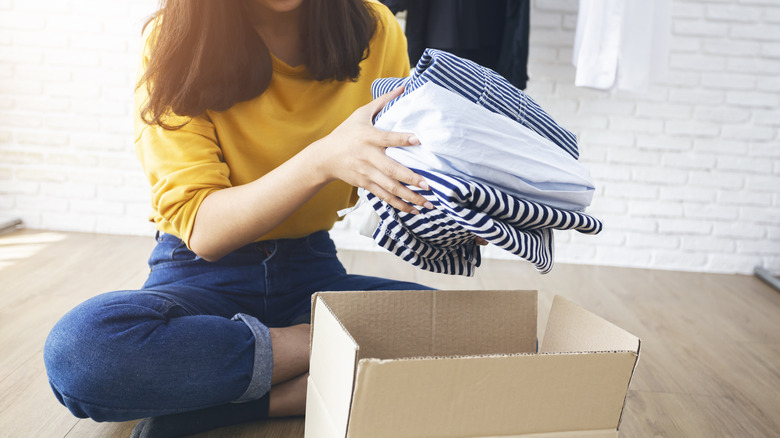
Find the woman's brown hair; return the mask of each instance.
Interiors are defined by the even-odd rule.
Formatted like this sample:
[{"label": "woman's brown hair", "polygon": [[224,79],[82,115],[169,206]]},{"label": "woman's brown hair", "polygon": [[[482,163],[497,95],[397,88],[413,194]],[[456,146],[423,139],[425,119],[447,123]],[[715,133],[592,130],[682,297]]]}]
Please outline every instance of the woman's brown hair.
[{"label": "woman's brown hair", "polygon": [[[250,21],[246,4],[249,0],[161,0],[160,8],[150,21],[159,20],[147,69],[137,86],[146,86],[149,93],[148,100],[141,110],[141,119],[148,124],[157,124],[168,129],[177,129],[184,125],[172,126],[164,122],[165,116],[171,113],[181,116],[193,117],[203,114],[206,110],[223,111],[237,103],[259,96],[268,86],[272,73],[271,58],[268,50]],[[301,38],[304,50],[304,60],[309,75],[316,80],[356,80],[360,72],[359,63],[368,56],[369,42],[377,26],[378,18],[364,0],[304,0],[302,5]]]}]

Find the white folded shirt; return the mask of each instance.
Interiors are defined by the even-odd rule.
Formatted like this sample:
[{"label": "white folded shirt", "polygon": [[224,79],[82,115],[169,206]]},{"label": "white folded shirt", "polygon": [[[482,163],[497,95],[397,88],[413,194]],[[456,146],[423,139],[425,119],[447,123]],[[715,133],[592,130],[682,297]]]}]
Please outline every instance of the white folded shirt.
[{"label": "white folded shirt", "polygon": [[554,143],[508,117],[493,112],[437,85],[429,82],[399,99],[374,122],[379,129],[414,133],[420,140],[420,146],[386,148],[387,155],[409,168],[431,170],[483,183],[516,197],[561,209],[580,211],[590,204],[595,189],[587,168]]}]

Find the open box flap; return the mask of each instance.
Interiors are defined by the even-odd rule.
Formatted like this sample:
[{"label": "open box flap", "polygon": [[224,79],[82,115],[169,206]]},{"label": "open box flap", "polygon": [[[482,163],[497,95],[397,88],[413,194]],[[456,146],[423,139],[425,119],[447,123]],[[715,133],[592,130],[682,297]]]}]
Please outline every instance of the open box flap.
[{"label": "open box flap", "polygon": [[[312,311],[312,346],[307,395],[306,436],[332,436],[342,437],[346,436],[350,405],[352,401],[353,385],[359,347],[342,325],[329,307],[320,299],[314,297]],[[326,435],[324,431],[333,432]]]},{"label": "open box flap", "polygon": [[397,360],[362,359],[358,365],[352,411],[349,422],[348,437],[397,438],[418,438],[434,436],[463,437],[507,436],[575,431],[600,431],[602,437],[605,430],[616,431],[636,355],[631,352],[606,352],[582,354],[529,354],[502,356],[432,358]]},{"label": "open box flap", "polygon": [[568,300],[556,294],[553,301],[543,340],[540,346],[540,353],[555,352],[617,351],[632,351],[638,355],[640,344],[639,338]]}]

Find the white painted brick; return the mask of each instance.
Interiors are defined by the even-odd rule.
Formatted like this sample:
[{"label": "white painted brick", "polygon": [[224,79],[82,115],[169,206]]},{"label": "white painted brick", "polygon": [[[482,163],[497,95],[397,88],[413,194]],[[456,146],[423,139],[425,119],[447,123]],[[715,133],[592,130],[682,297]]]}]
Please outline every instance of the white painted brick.
[{"label": "white painted brick", "polygon": [[37,128],[43,125],[43,119],[40,117],[27,114],[13,114],[3,115],[0,119],[0,126],[3,126],[19,128]]},{"label": "white painted brick", "polygon": [[0,81],[0,94],[13,94],[36,95],[41,94],[43,87],[42,81],[36,80],[28,80],[12,79],[10,80],[6,80]]},{"label": "white painted brick", "polygon": [[780,60],[761,59],[753,58],[730,58],[727,62],[726,70],[732,72],[762,74],[772,75],[780,73]]},{"label": "white painted brick", "polygon": [[100,161],[99,156],[73,152],[69,153],[51,153],[47,155],[45,162],[50,165],[71,167],[95,167],[99,165]]},{"label": "white painted brick", "polygon": [[96,198],[97,188],[94,183],[76,183],[72,182],[56,183],[47,183],[42,183],[41,192],[44,196],[66,199],[82,199],[80,200],[92,199]]},{"label": "white painted brick", "polygon": [[751,56],[758,55],[761,49],[762,43],[756,41],[740,40],[729,40],[718,39],[716,40],[706,40],[702,42],[702,50],[706,53],[720,55],[743,56]]},{"label": "white painted brick", "polygon": [[[64,214],[47,214],[41,219],[38,228],[53,230],[72,231],[81,231],[94,232],[97,220],[95,214],[74,214],[72,211]],[[27,223],[26,219],[23,220]]]},{"label": "white painted brick", "polygon": [[687,103],[702,105],[703,104],[719,104],[725,101],[725,92],[718,90],[692,89],[672,89],[669,93],[669,99],[672,102]]},{"label": "white painted brick", "polygon": [[666,152],[662,157],[661,163],[664,167],[689,170],[692,169],[697,169],[701,170],[714,168],[716,163],[716,157],[712,154],[688,152],[682,152],[678,153],[672,152]]},{"label": "white painted brick", "polygon": [[541,11],[571,13],[576,13],[578,10],[578,2],[575,0],[544,0],[535,2],[533,6],[534,11]]},{"label": "white painted brick", "polygon": [[0,193],[15,195],[36,195],[40,189],[40,183],[36,182],[16,180],[10,180],[12,181],[7,181],[0,185]]},{"label": "white painted brick", "polygon": [[598,247],[595,259],[599,260],[605,265],[610,265],[632,267],[645,267],[651,264],[652,260],[652,252],[643,249],[621,248]]},{"label": "white painted brick", "polygon": [[700,36],[673,36],[671,39],[671,43],[669,49],[670,53],[681,54],[679,53],[686,54],[701,52],[702,42]]},{"label": "white painted brick", "polygon": [[127,38],[111,35],[102,34],[99,39],[89,35],[72,35],[70,38],[70,45],[75,49],[93,51],[93,50],[110,52],[124,52],[127,48]]},{"label": "white painted brick", "polygon": [[772,107],[777,107],[780,102],[780,97],[774,94],[757,92],[758,91],[728,91],[726,94],[726,102],[731,104],[740,106],[763,107],[771,108]]},{"label": "white painted brick", "polygon": [[89,34],[93,35],[99,33],[102,28],[101,20],[96,20],[95,18],[71,14],[65,19],[50,20],[47,24],[47,30],[51,31],[51,32],[64,35],[77,34]]},{"label": "white painted brick", "polygon": [[763,9],[762,18],[765,22],[774,23],[780,23],[780,8],[776,2],[772,5],[776,7],[767,7]]},{"label": "white painted brick", "polygon": [[648,234],[642,233],[627,233],[627,246],[634,248],[651,248],[672,249],[680,247],[680,237],[671,235]]},{"label": "white painted brick", "polygon": [[763,142],[759,143],[751,143],[749,146],[749,155],[757,157],[771,158],[775,159],[780,158],[780,143],[776,142]]},{"label": "white painted brick", "polygon": [[745,186],[745,176],[743,175],[719,171],[713,171],[709,172],[692,170],[689,175],[690,179],[690,185],[697,187],[705,187],[725,189],[739,189]]},{"label": "white painted brick", "polygon": [[671,2],[671,13],[672,17],[679,18],[693,18],[698,19],[704,16],[705,12],[705,7],[703,4],[699,4],[688,2]]},{"label": "white painted brick", "polygon": [[756,89],[760,91],[780,92],[780,77],[759,77],[756,82]]},{"label": "white painted brick", "polygon": [[[595,199],[587,211],[595,215],[600,218],[604,215],[612,215],[623,214],[627,212],[627,202],[620,200],[611,200],[600,196]],[[596,184],[600,186],[600,182]]]},{"label": "white painted brick", "polygon": [[617,215],[607,214],[601,214],[597,216],[604,225],[604,229],[608,229],[616,231],[632,231],[646,233],[652,233],[657,232],[658,226],[658,219],[654,218],[631,217],[621,214]]},{"label": "white painted brick", "polygon": [[672,25],[673,33],[677,35],[682,35],[706,37],[720,37],[726,35],[729,30],[729,24],[714,22],[709,22],[701,20],[690,20],[681,18],[679,19],[673,20]]},{"label": "white painted brick", "polygon": [[776,174],[772,175],[763,175],[747,174],[746,179],[746,188],[752,190],[763,192],[771,192],[776,193],[780,191],[780,175]]},{"label": "white painted brick", "polygon": [[661,84],[689,88],[695,88],[700,82],[701,73],[697,72],[683,71],[668,71],[663,78],[659,78],[658,82]]},{"label": "white painted brick", "polygon": [[737,191],[722,191],[718,192],[717,197],[718,203],[721,205],[742,205],[765,206],[772,204],[772,193],[760,193],[744,190]]},{"label": "white painted brick", "polygon": [[17,142],[20,144],[51,146],[58,147],[67,145],[69,142],[69,138],[67,134],[59,133],[55,133],[44,131],[32,131],[28,132],[21,132],[17,134]]},{"label": "white painted brick", "polygon": [[550,28],[557,29],[562,26],[562,21],[563,17],[560,11],[551,12],[543,11],[534,11],[532,23],[531,27],[533,31],[538,28]]},{"label": "white painted brick", "polygon": [[752,24],[735,24],[731,25],[730,32],[731,37],[750,40],[769,41],[780,41],[780,33],[777,32],[777,26],[762,24],[750,23]]},{"label": "white painted brick", "polygon": [[760,228],[747,226],[743,223],[735,222],[728,223],[724,222],[715,222],[713,225],[713,236],[735,239],[758,239],[763,237],[764,233]]},{"label": "white painted brick", "polygon": [[688,176],[688,172],[683,170],[674,169],[658,166],[660,167],[634,167],[632,174],[632,180],[639,182],[653,183],[667,185],[673,185],[684,184],[687,180]]},{"label": "white painted brick", "polygon": [[30,166],[28,167],[18,168],[15,172],[15,178],[21,181],[50,182],[65,182],[68,178],[65,171],[60,169],[53,169],[44,167]]},{"label": "white painted brick", "polygon": [[43,50],[39,49],[12,47],[4,47],[0,52],[0,64],[6,63],[15,65],[34,64],[39,64],[44,60]]},{"label": "white painted brick", "polygon": [[760,50],[760,55],[765,57],[774,58],[780,58],[780,43],[762,43]]},{"label": "white painted brick", "polygon": [[700,204],[696,205],[692,204],[686,204],[684,207],[684,217],[691,219],[700,219],[706,221],[733,221],[737,219],[739,215],[738,209],[728,206],[709,204]]},{"label": "white painted brick", "polygon": [[681,266],[685,266],[687,270],[701,270],[705,268],[709,260],[706,254],[699,254],[692,252],[670,251],[653,251],[653,263],[657,266],[662,269],[679,270]]},{"label": "white painted brick", "polygon": [[569,13],[565,13],[563,16],[562,29],[572,31],[576,31],[576,26],[578,18],[577,14]]},{"label": "white painted brick", "polygon": [[567,118],[562,116],[558,119],[555,120],[568,130],[575,131],[583,128],[596,129],[606,129],[610,123],[606,116],[584,115],[571,115]]},{"label": "white painted brick", "polygon": [[13,175],[13,170],[9,167],[0,167],[0,180],[11,180]]},{"label": "white painted brick", "polygon": [[754,241],[748,240],[744,240],[737,242],[737,252],[741,254],[773,255],[780,254],[780,240],[767,240],[763,239]]},{"label": "white painted brick", "polygon": [[7,130],[0,130],[0,144],[5,143],[9,143],[13,140],[13,135],[11,131]]},{"label": "white painted brick", "polygon": [[747,206],[743,207],[739,207],[740,220],[749,223],[775,225],[780,222],[780,209],[752,207]]},{"label": "white painted brick", "polygon": [[13,150],[0,150],[0,162],[7,164],[38,164],[43,163],[44,155],[41,153]]},{"label": "white painted brick", "polygon": [[664,158],[666,155],[666,151],[674,151],[674,152],[690,150],[692,147],[693,142],[690,138],[682,137],[671,137],[663,135],[651,135],[640,133],[638,133],[636,137],[636,146],[640,149],[664,151]]},{"label": "white painted brick", "polygon": [[603,181],[624,181],[630,179],[631,175],[631,166],[623,166],[612,163],[588,163],[587,167],[590,171],[591,176],[594,180]]},{"label": "white painted brick", "polygon": [[736,123],[745,122],[749,120],[751,116],[751,111],[743,108],[738,108],[722,106],[704,106],[695,108],[694,117],[697,120],[721,123]]},{"label": "white painted brick", "polygon": [[743,141],[728,140],[720,138],[714,138],[712,139],[694,139],[694,149],[700,151],[704,151],[711,153],[729,155],[745,155],[748,150],[748,144]]},{"label": "white painted brick", "polygon": [[724,139],[734,139],[754,141],[760,141],[771,140],[775,138],[777,133],[776,129],[771,127],[750,125],[749,123],[744,125],[724,125],[722,128],[722,135]]},{"label": "white painted brick", "polygon": [[[44,15],[38,13],[20,12],[11,10],[10,12],[7,11],[2,13],[2,21],[0,21],[0,28],[12,30],[43,30],[46,25],[46,19]],[[26,2],[16,0],[14,7],[18,3],[24,3]]]},{"label": "white painted brick", "polygon": [[709,256],[709,259],[706,268],[713,272],[741,274],[752,274],[753,267],[760,263],[760,257],[743,255],[721,254],[714,254]]},{"label": "white painted brick", "polygon": [[756,124],[769,125],[780,126],[780,109],[769,109],[759,108],[754,110],[754,119]]},{"label": "white painted brick", "polygon": [[72,68],[68,67],[55,67],[48,65],[20,65],[15,67],[15,76],[20,79],[35,80],[39,80],[49,82],[65,82],[71,80],[72,76]]},{"label": "white painted brick", "polygon": [[583,131],[579,137],[579,142],[586,144],[592,144],[618,146],[625,147],[632,146],[634,143],[634,139],[632,135],[628,133],[606,130],[590,130],[586,131]]},{"label": "white painted brick", "polygon": [[103,186],[98,188],[98,199],[118,201],[124,204],[129,203],[142,203],[146,202],[148,207],[149,194],[147,190],[140,190],[136,187],[116,186]]},{"label": "white painted brick", "polygon": [[767,232],[766,237],[772,240],[780,240],[780,226],[767,226],[766,228]]},{"label": "white painted brick", "polygon": [[764,159],[736,157],[719,157],[717,163],[717,169],[736,171],[741,171],[746,174],[761,173],[768,174],[772,172],[773,168],[773,163]]},{"label": "white painted brick", "polygon": [[658,164],[660,160],[659,155],[654,152],[632,150],[630,149],[621,149],[615,148],[607,151],[607,158],[608,162],[613,163],[633,164],[640,165],[649,165]]},{"label": "white painted brick", "polygon": [[671,202],[652,200],[650,201],[629,201],[628,212],[632,215],[644,217],[669,218],[679,218],[683,217],[683,204],[679,202]]},{"label": "white painted brick", "polygon": [[22,98],[18,98],[15,100],[16,108],[23,111],[46,112],[62,112],[67,110],[70,106],[69,100],[47,96],[48,97],[39,97],[25,96]]},{"label": "white painted brick", "polygon": [[706,18],[717,21],[744,22],[752,23],[758,21],[762,15],[762,10],[758,8],[754,8],[731,4],[727,5],[715,5],[713,4],[706,7]]},{"label": "white painted brick", "polygon": [[711,234],[712,228],[712,224],[696,220],[686,219],[670,219],[663,219],[658,221],[658,232],[662,234],[702,235],[706,235]]},{"label": "white painted brick", "polygon": [[[689,105],[663,103],[647,102],[639,102],[636,106],[636,115],[642,117],[646,117],[668,119],[683,119],[688,118],[691,116],[693,108]],[[659,132],[661,129],[659,126]]]},{"label": "white painted brick", "polygon": [[[57,115],[57,116],[46,117],[46,125],[48,128],[68,131],[73,131],[74,133],[71,138],[72,142],[76,139],[80,139],[86,136],[91,136],[88,134],[75,135],[75,131],[95,132],[95,126],[94,121],[87,118],[74,115]],[[83,147],[79,143],[78,147]]]},{"label": "white painted brick", "polygon": [[108,2],[96,0],[71,0],[74,13],[82,16],[111,17],[127,17],[130,11],[128,2]]},{"label": "white painted brick", "polygon": [[71,211],[76,214],[90,214],[104,216],[121,216],[124,212],[124,204],[120,202],[114,202],[103,200],[71,200]]},{"label": "white painted brick", "polygon": [[92,67],[98,67],[100,60],[99,53],[81,50],[63,49],[52,49],[45,52],[45,61],[46,65],[63,66],[78,66],[79,68]]},{"label": "white painted brick", "polygon": [[21,196],[16,199],[15,208],[22,210],[36,211],[44,214],[55,213],[64,213],[68,211],[69,207],[69,201],[61,198],[45,197],[29,197]]},{"label": "white painted brick", "polygon": [[100,87],[96,84],[89,84],[85,83],[81,84],[77,84],[69,81],[61,83],[60,82],[54,83],[50,82],[45,85],[45,93],[48,95],[59,98],[88,98],[95,99],[100,97]]},{"label": "white painted brick", "polygon": [[740,74],[720,72],[706,72],[701,74],[701,85],[705,88],[711,88],[731,90],[739,89],[744,90],[753,90],[756,86],[756,76],[751,74]]},{"label": "white painted brick", "polygon": [[659,198],[670,201],[677,200],[701,203],[714,201],[716,196],[717,190],[714,188],[708,188],[684,186],[685,187],[661,187],[660,190]]},{"label": "white painted brick", "polygon": [[569,243],[559,244],[556,241],[555,254],[556,263],[587,263],[586,260],[592,260],[596,255],[596,248],[594,245],[582,244],[573,244]]},{"label": "white painted brick", "polygon": [[633,134],[643,133],[648,134],[660,132],[663,131],[664,121],[660,120],[639,117],[631,116],[614,116],[610,118],[610,126],[612,130],[619,131],[629,131]]},{"label": "white painted brick", "polygon": [[600,99],[598,100],[594,100],[582,101],[580,107],[580,113],[587,114],[633,114],[637,105],[635,102],[619,102],[612,100]]},{"label": "white painted brick", "polygon": [[572,45],[574,40],[574,33],[561,31],[560,29],[556,30],[552,30],[541,28],[535,28],[533,32],[530,33],[529,38],[529,43],[530,47],[545,46],[554,46],[552,47],[568,46]]},{"label": "white painted brick", "polygon": [[618,198],[646,200],[651,199],[657,199],[659,188],[655,186],[628,182],[619,183],[605,182],[604,187],[605,196]]},{"label": "white painted brick", "polygon": [[709,136],[713,137],[718,135],[720,132],[720,127],[718,124],[693,120],[669,120],[664,122],[664,132],[671,135],[688,135],[705,137]]}]

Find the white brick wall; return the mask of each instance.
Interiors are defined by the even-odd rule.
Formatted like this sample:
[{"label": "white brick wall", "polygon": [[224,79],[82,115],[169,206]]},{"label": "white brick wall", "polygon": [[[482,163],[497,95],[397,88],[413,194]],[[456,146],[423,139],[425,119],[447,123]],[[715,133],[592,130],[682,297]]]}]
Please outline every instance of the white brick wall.
[{"label": "white brick wall", "polygon": [[[537,0],[533,3],[528,93],[564,125],[579,135],[582,161],[589,166],[598,187],[590,212],[604,220],[605,229],[598,237],[557,232],[556,261],[715,272],[750,273],[759,264],[780,275],[780,3],[776,0],[673,0],[670,74],[643,94],[600,91],[575,87],[571,59],[578,0]],[[145,221],[148,205],[147,186],[133,154],[130,111],[141,24],[157,4],[156,0],[107,1],[89,0],[0,0],[0,217],[21,217],[28,227],[147,235],[152,229]],[[370,239],[357,236],[358,216],[349,216],[333,233],[341,247],[376,249]],[[488,247],[485,256],[506,258],[506,253]]]}]

